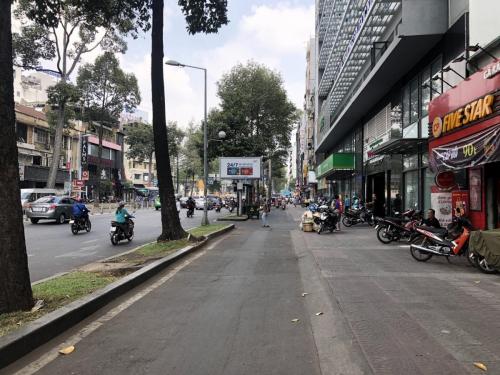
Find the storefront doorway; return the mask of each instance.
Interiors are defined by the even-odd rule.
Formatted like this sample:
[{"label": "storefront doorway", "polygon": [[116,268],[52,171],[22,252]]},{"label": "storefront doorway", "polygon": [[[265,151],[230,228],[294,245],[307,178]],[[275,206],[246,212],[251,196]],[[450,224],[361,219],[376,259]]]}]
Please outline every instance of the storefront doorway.
[{"label": "storefront doorway", "polygon": [[[372,194],[376,194],[377,198],[380,202],[381,208],[385,203],[386,189],[385,172],[382,172],[367,176],[367,187],[366,202],[372,202]],[[380,215],[383,213],[377,213]]]}]

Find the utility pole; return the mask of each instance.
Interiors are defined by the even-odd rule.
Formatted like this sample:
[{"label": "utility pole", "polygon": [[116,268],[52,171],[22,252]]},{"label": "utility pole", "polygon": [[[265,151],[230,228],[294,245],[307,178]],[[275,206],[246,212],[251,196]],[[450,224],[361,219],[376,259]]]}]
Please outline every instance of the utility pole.
[{"label": "utility pole", "polygon": [[272,161],[271,157],[269,157],[268,164],[268,197],[269,201],[271,199],[272,191]]}]

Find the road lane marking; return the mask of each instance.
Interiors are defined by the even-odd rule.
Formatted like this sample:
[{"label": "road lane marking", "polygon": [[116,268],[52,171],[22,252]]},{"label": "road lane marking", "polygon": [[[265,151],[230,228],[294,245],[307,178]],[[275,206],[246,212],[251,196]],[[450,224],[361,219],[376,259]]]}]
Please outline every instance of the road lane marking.
[{"label": "road lane marking", "polygon": [[82,242],[83,244],[87,244],[99,241],[101,239],[94,239],[92,240],[84,241]]},{"label": "road lane marking", "polygon": [[129,307],[168,281],[184,268],[205,254],[208,250],[212,248],[224,238],[222,238],[206,249],[201,251],[172,269],[163,277],[145,289],[131,297],[96,320],[92,322],[62,343],[58,344],[53,347],[45,354],[40,357],[35,361],[16,372],[14,375],[31,375],[37,372],[60,356],[57,350],[71,345],[75,346],[85,338]]}]

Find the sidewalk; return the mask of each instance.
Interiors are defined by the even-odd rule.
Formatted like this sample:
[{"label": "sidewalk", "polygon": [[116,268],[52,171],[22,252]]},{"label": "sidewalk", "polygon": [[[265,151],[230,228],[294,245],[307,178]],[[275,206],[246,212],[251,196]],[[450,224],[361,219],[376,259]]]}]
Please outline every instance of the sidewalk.
[{"label": "sidewalk", "polygon": [[[302,209],[290,207],[285,211],[273,209],[269,218],[270,228],[261,228],[261,221],[253,220],[238,224],[238,228],[185,264],[169,269],[156,283],[162,281],[145,295],[136,297],[152,286],[147,285],[124,298],[126,308],[115,316],[102,320],[117,306],[111,306],[63,337],[54,340],[40,351],[43,361],[77,336],[76,351],[68,356],[52,356],[37,374],[241,374],[332,374],[336,375],[373,374],[404,375],[423,374],[482,374],[472,363],[480,362],[486,365],[490,374],[500,374],[500,277],[481,274],[464,260],[431,259],[428,263],[417,263],[409,254],[408,246],[402,244],[384,245],[377,241],[374,230],[366,226],[356,226],[329,234],[304,233],[297,228]],[[39,357],[34,354],[16,365],[16,371]],[[99,327],[87,336],[88,329]]]},{"label": "sidewalk", "polygon": [[[364,225],[347,228],[343,227],[341,232],[318,235],[314,233],[292,233],[293,243],[297,252],[302,275],[313,275],[315,269],[329,294],[332,314],[338,318],[334,324],[339,325],[339,321],[344,320],[338,332],[345,337],[337,343],[349,349],[350,364],[367,362],[371,371],[362,368],[362,373],[389,374],[478,374],[483,372],[474,366],[472,362],[481,362],[487,365],[489,373],[500,374],[500,277],[482,274],[470,266],[465,259],[452,259],[450,264],[443,258],[435,257],[426,263],[416,262],[409,253],[409,246],[403,243],[384,245],[377,240],[374,230]],[[293,214],[297,219],[302,211]],[[311,283],[306,277],[303,284]],[[350,339],[356,343],[350,346]],[[329,366],[339,366],[331,362]]]}]

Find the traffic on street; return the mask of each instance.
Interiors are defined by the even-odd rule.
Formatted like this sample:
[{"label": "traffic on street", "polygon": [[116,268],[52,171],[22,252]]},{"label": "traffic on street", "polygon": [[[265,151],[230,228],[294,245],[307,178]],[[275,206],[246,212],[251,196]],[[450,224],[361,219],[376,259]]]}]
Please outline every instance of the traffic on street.
[{"label": "traffic on street", "polygon": [[[95,261],[101,260],[126,251],[146,243],[155,241],[161,229],[161,221],[160,212],[150,209],[140,209],[135,212],[135,232],[133,240],[122,242],[117,246],[113,246],[110,241],[109,231],[114,214],[110,213],[91,215],[92,228],[90,233],[84,231],[74,236],[67,221],[63,226],[52,221],[42,221],[35,225],[28,222],[24,224],[31,280],[34,282],[69,271]],[[191,218],[186,217],[186,210],[182,209],[180,216],[182,225],[186,230],[200,225],[201,219],[200,211]],[[209,211],[209,220],[215,220],[219,215],[214,211]]]}]

